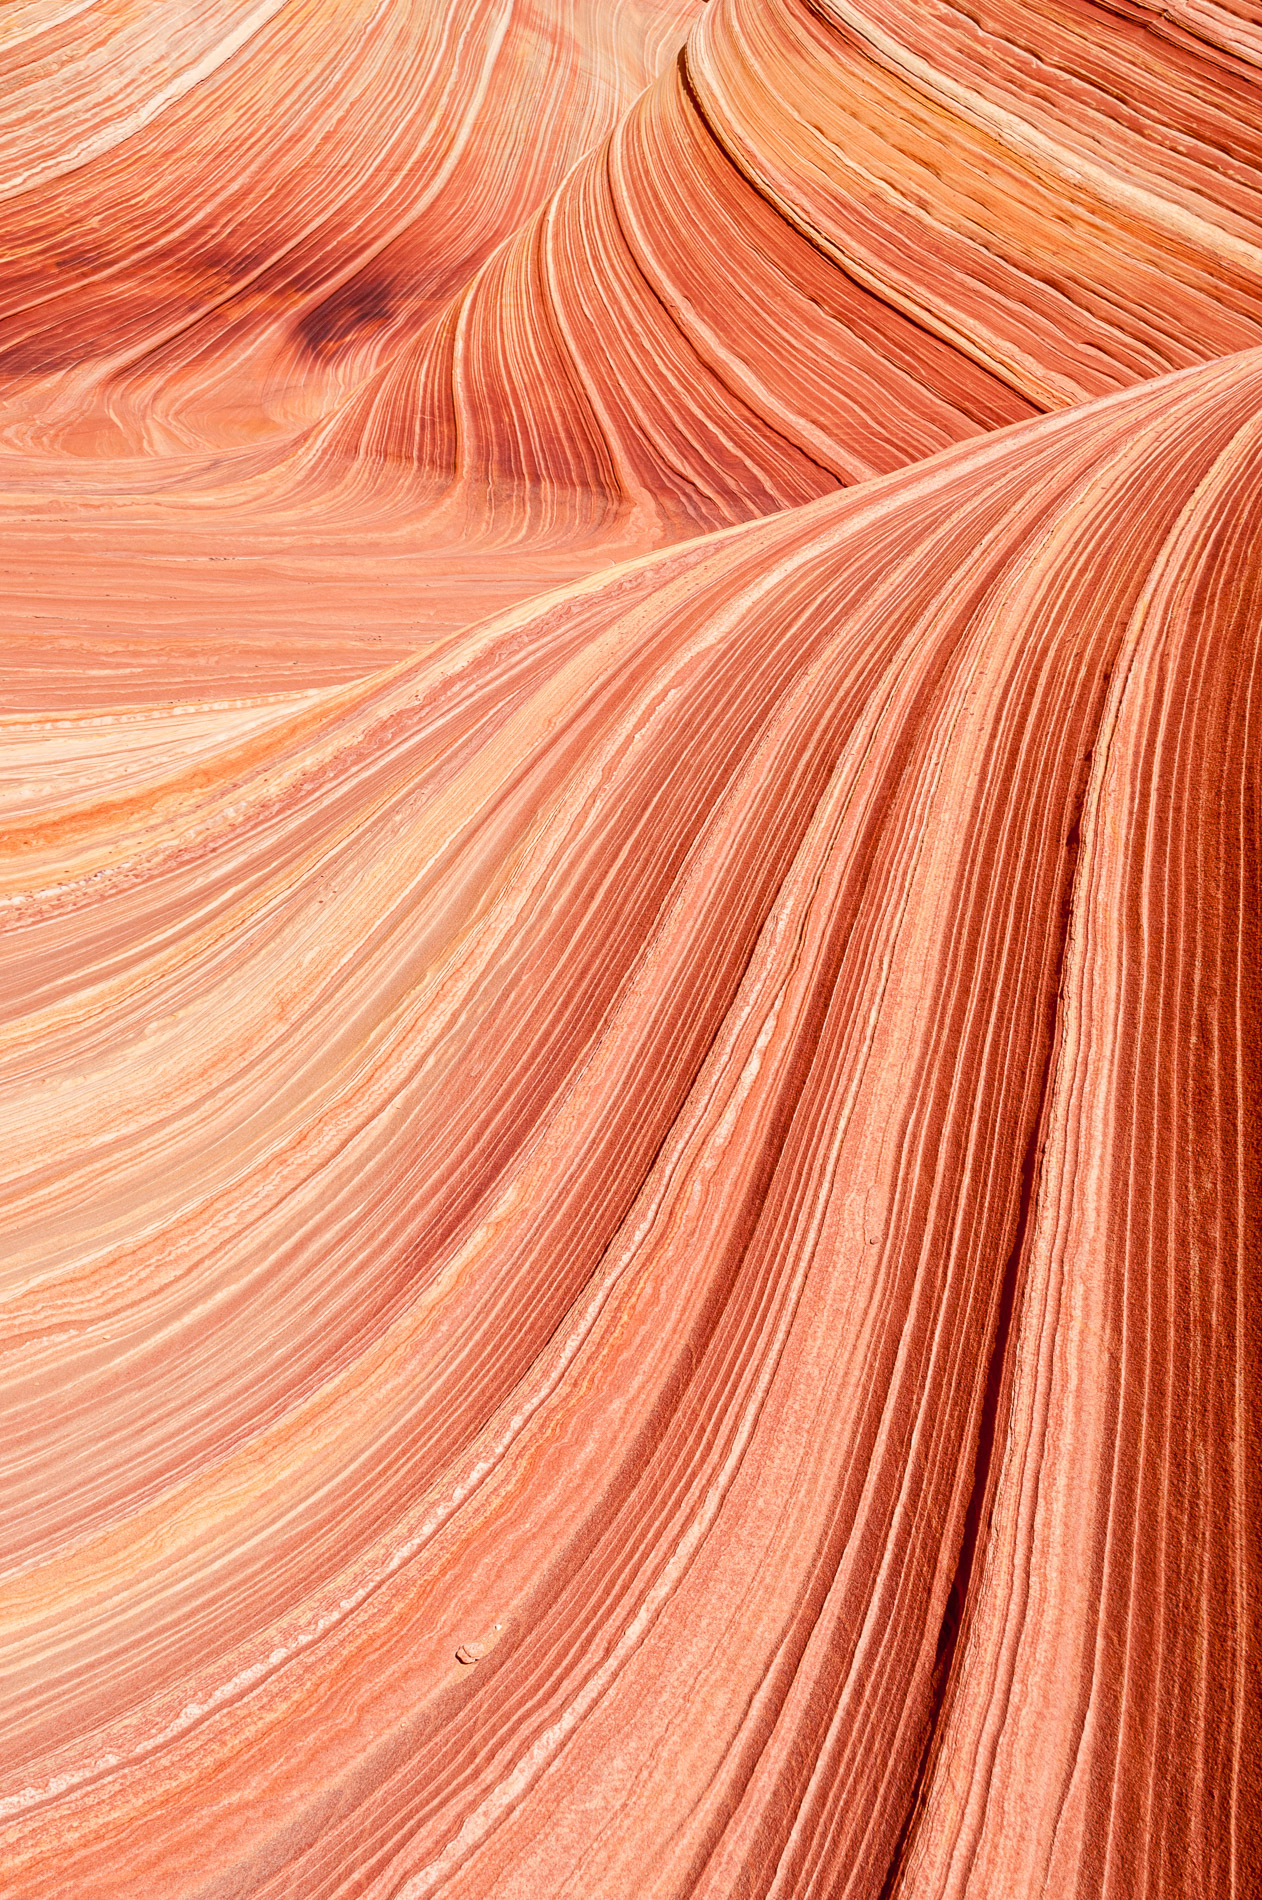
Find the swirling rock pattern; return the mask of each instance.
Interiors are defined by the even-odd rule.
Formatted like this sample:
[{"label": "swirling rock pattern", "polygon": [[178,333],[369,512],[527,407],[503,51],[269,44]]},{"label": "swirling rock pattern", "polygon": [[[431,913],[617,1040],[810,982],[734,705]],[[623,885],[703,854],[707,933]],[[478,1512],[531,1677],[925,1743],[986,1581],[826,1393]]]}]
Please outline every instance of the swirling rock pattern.
[{"label": "swirling rock pattern", "polygon": [[421,1900],[1228,1896],[1262,1886],[1257,1599],[1262,797],[1262,34],[1249,6],[833,0],[218,0],[212,5],[20,0],[1,27],[0,188],[13,241],[0,308],[5,603],[1,895],[0,1889],[22,1900]]}]

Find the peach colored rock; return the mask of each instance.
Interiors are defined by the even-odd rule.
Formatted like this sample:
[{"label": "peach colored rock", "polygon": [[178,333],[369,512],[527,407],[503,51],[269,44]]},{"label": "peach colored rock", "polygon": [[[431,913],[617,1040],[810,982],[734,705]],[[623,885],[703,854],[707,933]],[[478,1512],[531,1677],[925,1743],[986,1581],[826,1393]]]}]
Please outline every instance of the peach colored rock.
[{"label": "peach colored rock", "polygon": [[1,24],[0,510],[7,557],[0,701],[0,1892],[17,1900],[947,1900],[1250,1900],[1262,1884],[1258,1642],[1259,641],[1262,628],[1262,32],[1248,6],[846,0],[18,1]]}]

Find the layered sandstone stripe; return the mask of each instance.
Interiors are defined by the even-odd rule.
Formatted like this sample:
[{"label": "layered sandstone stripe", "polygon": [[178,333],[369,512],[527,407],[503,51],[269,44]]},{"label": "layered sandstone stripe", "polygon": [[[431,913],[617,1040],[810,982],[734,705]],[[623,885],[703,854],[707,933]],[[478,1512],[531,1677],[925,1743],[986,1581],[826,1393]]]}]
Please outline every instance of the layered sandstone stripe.
[{"label": "layered sandstone stripe", "polygon": [[1250,66],[1151,38],[1113,8],[986,8],[984,26],[951,6],[852,6],[848,0],[718,0],[657,84],[423,340],[353,404],[335,439],[367,408],[372,420],[355,445],[427,468],[452,466],[465,486],[518,496],[556,488],[585,499],[602,487],[669,522],[714,528],[904,464],[979,431],[1262,342],[1262,134]]},{"label": "layered sandstone stripe", "polygon": [[945,452],[918,467],[618,570],[360,684],[273,701],[17,721],[5,943],[7,1288],[4,1861],[14,1895],[523,1895],[1240,1894],[1259,1868],[1248,1545],[1255,1526],[1256,915],[1262,353],[1253,351]]},{"label": "layered sandstone stripe", "polygon": [[397,0],[90,0],[0,27],[0,189],[7,261],[0,301],[0,438],[14,448],[64,450],[73,456],[163,455],[253,442],[311,419],[352,388],[395,338],[442,304],[549,193],[675,50],[701,0],[550,0],[469,0],[461,7]]},{"label": "layered sandstone stripe", "polygon": [[0,1895],[50,1900],[1250,1900],[1260,1889],[1258,1483],[1262,506],[1262,25],[1250,0],[302,0],[12,0],[0,27]]},{"label": "layered sandstone stripe", "polygon": [[[63,159],[3,200],[13,254],[0,297],[0,370],[5,376],[0,522],[10,568],[10,694],[34,709],[283,692],[358,678],[498,609],[655,548],[803,502],[1004,426],[1262,342],[1262,149],[1255,24],[1221,7],[1168,19],[1125,4],[987,5],[980,13],[888,0],[486,0],[460,8],[429,0],[290,0],[277,11],[179,6],[30,13],[9,49],[21,115]],[[143,122],[101,150],[124,83]],[[74,106],[82,150],[55,117]],[[34,163],[31,133],[12,163]]]}]

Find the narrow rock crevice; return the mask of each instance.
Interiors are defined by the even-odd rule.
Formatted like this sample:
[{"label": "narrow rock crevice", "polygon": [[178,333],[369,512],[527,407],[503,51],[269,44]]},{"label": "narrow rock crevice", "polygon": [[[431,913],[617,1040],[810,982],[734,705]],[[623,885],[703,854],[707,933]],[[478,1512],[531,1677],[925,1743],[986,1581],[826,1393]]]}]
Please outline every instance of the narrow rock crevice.
[{"label": "narrow rock crevice", "polygon": [[955,1570],[938,1636],[926,1735],[904,1822],[897,1838],[877,1900],[897,1900],[942,1745],[967,1628],[976,1599],[974,1580],[984,1563],[1014,1384],[1011,1348],[1024,1287],[1027,1245],[1033,1230],[1046,1134],[1059,1059],[1066,959],[1081,849],[1081,823],[1093,753],[1088,749],[1079,768],[1064,849],[1066,864],[1056,935],[1056,984],[1039,1083],[1038,1102],[1021,1162],[1018,1212],[1012,1243],[1003,1266],[974,1454],[973,1477]]}]

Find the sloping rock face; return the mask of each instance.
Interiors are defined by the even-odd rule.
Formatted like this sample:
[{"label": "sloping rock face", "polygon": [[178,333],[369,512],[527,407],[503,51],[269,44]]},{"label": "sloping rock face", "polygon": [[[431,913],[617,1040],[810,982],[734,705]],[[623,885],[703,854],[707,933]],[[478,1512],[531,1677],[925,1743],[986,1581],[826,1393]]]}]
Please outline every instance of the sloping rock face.
[{"label": "sloping rock face", "polygon": [[16,0],[0,24],[0,517],[7,557],[0,667],[0,1354],[0,1891],[16,1900],[1139,1900],[1248,1900],[1262,1888],[1258,1627],[1262,949],[1262,28],[1251,6],[824,0]]}]

